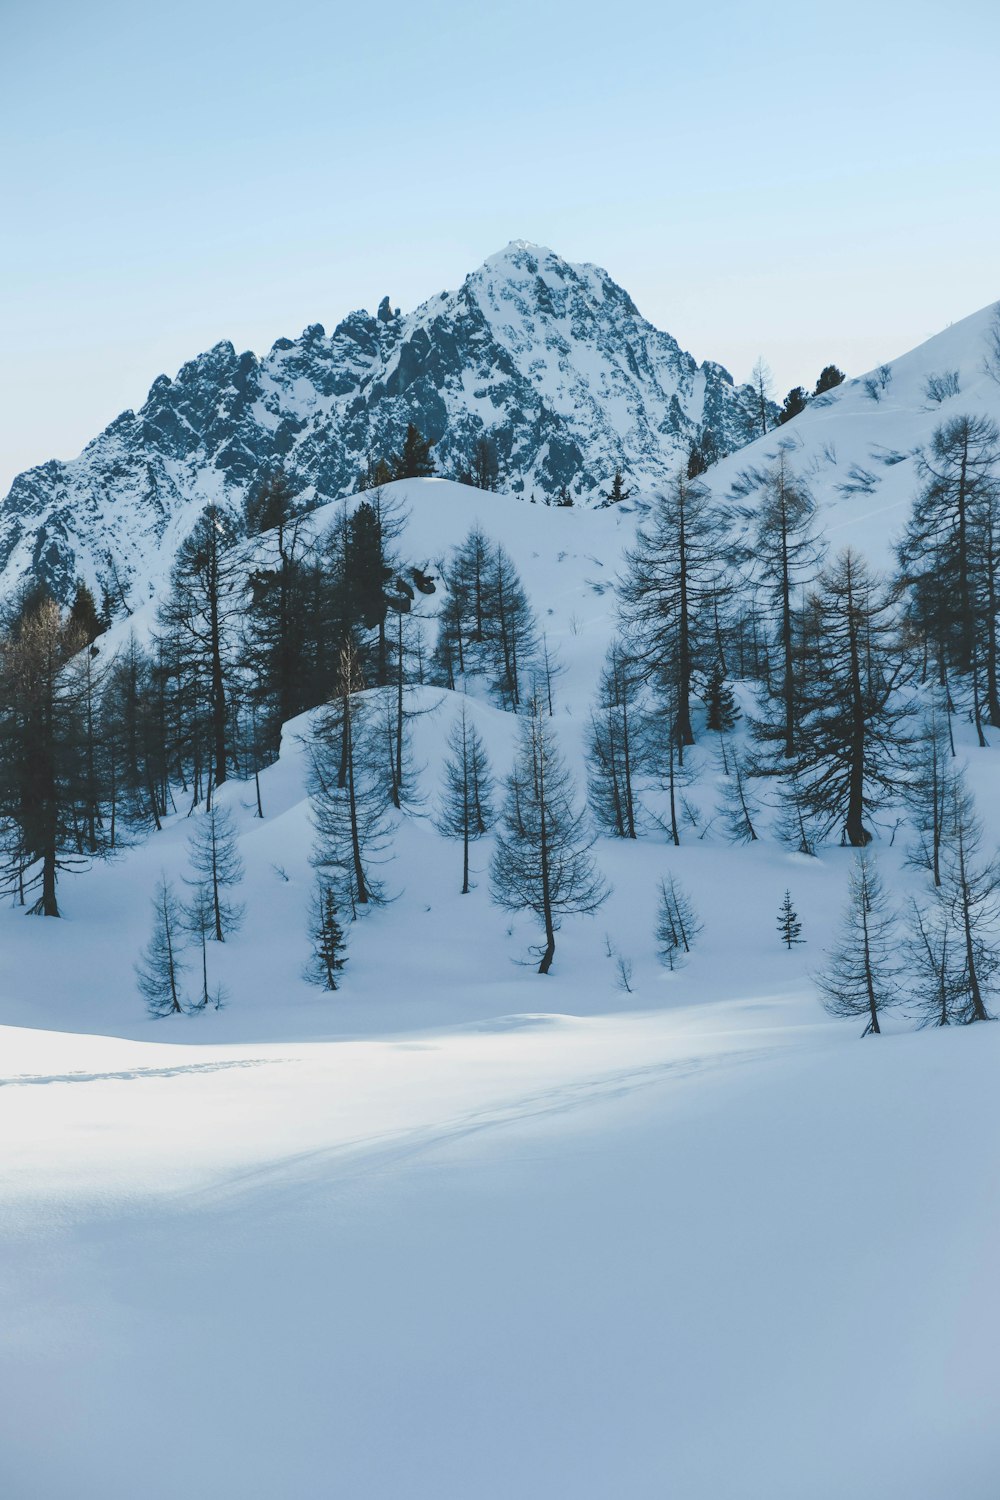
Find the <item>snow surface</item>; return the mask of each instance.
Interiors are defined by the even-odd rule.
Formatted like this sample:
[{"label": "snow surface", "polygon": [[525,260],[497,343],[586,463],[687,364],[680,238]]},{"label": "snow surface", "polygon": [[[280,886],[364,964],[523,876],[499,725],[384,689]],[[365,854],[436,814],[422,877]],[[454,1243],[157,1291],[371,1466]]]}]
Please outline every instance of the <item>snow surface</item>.
[{"label": "snow surface", "polygon": [[[221,1011],[157,1021],[146,1018],[131,976],[159,872],[182,876],[189,825],[183,807],[158,836],[62,887],[62,923],[0,912],[0,1290],[7,1313],[0,1353],[0,1484],[16,1500],[359,1498],[366,1500],[608,1500],[945,1500],[994,1500],[1000,1463],[997,1287],[1000,1026],[917,1032],[894,1014],[883,1037],[859,1041],[857,1024],[827,1019],[811,980],[842,904],[851,853],[834,847],[809,860],[768,841],[734,850],[711,825],[715,773],[706,748],[693,798],[701,817],[676,850],[652,832],[633,846],[602,838],[595,852],[614,892],[597,917],[565,923],[549,979],[524,962],[534,931],[489,904],[487,839],[474,850],[477,889],[460,896],[460,850],[436,834],[431,815],[455,696],[431,687],[410,690],[425,810],[401,821],[386,878],[394,901],[353,928],[343,990],[331,997],[302,980],[311,833],[301,765],[308,715],[286,727],[280,761],[261,775],[265,820],[255,819],[249,786],[227,785],[247,868],[245,929],[210,956],[229,1001]],[[511,551],[564,673],[556,685],[556,731],[582,790],[582,743],[596,675],[613,624],[613,583],[636,512],[549,509],[432,480],[393,487],[411,512],[404,548],[431,565],[477,520]],[[974,382],[983,317],[896,363],[893,409],[848,385],[781,433],[814,469],[832,441],[839,471],[880,443],[899,451],[926,440],[935,420],[915,405],[928,369],[960,367],[976,409],[998,410],[1000,390]],[[813,476],[832,531],[883,557],[913,488],[902,463],[886,468],[879,497],[843,497]],[[665,975],[652,951],[656,881],[671,871],[687,886],[706,927],[687,969]],[[973,751],[961,725],[973,785],[994,837],[1000,834],[996,750]],[[470,703],[499,774],[508,766],[516,723],[477,696]],[[903,865],[905,830],[884,829],[878,855],[896,892],[916,885]],[[774,925],[786,886],[803,921],[806,946],[786,953]],[[721,483],[776,449],[768,436],[712,474]],[[619,987],[615,954],[632,962],[631,994]]]}]

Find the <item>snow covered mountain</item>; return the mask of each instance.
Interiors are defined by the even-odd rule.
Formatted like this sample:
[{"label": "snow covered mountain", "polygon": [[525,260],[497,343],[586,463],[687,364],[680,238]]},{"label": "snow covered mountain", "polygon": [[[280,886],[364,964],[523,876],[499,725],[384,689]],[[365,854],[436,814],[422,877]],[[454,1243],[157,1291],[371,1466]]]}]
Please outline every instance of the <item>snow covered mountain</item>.
[{"label": "snow covered mountain", "polygon": [[551,495],[565,483],[578,498],[596,497],[618,466],[641,488],[658,483],[701,432],[711,430],[724,450],[740,447],[753,434],[753,392],[714,362],[699,364],[671,336],[652,327],[606,272],[592,265],[572,265],[548,250],[517,240],[470,275],[457,292],[443,292],[404,317],[384,298],[376,315],[353,311],[328,335],[318,322],[296,339],[280,338],[263,359],[223,342],[153,384],[143,408],[120,414],[74,461],[51,461],[17,477],[0,511],[0,590],[6,592],[32,572],[63,600],[71,595],[75,578],[141,596],[202,505],[210,499],[237,503],[270,465],[283,464],[297,488],[321,502],[351,493],[367,457],[397,450],[410,421],[434,441],[438,471],[453,477],[469,463],[476,440],[485,435],[496,445],[507,490]]},{"label": "snow covered mountain", "polygon": [[[166,1500],[206,1481],[221,1500],[345,1494],[444,1500],[610,1496],[843,1500],[993,1500],[1000,1452],[995,1424],[998,1026],[913,1029],[897,1012],[874,1042],[822,1010],[814,977],[833,939],[855,853],[830,841],[809,858],[771,836],[734,847],[717,820],[720,766],[702,735],[681,845],[654,824],[637,841],[599,837],[594,851],[612,891],[599,915],[568,920],[553,976],[542,979],[524,957],[535,930],[489,901],[490,834],[474,851],[471,892],[460,895],[460,850],[435,824],[445,744],[464,705],[502,776],[510,766],[517,719],[483,696],[408,686],[420,804],[395,819],[388,905],[353,923],[344,986],[333,996],[304,980],[313,834],[306,769],[308,714],[285,725],[280,758],[254,783],[231,779],[216,795],[238,826],[247,922],[209,958],[226,1005],[154,1021],[137,995],[133,963],[149,935],[151,896],[162,876],[186,890],[191,825],[186,798],[158,831],[66,883],[66,921],[27,920],[18,906],[0,909],[0,1197],[0,1282],[15,1313],[0,1352],[0,1466],[10,1494],[118,1500]],[[885,563],[913,499],[915,452],[953,412],[1000,414],[1000,389],[983,369],[993,314],[969,318],[876,375],[848,383],[708,472],[714,493],[752,501],[758,478],[784,447],[816,492],[824,532]],[[615,624],[614,582],[637,522],[635,506],[554,508],[427,478],[388,487],[406,514],[405,555],[437,560],[475,523],[511,553],[558,665],[554,728],[580,794],[597,671]],[[705,925],[690,967],[666,972],[654,950],[658,884],[681,879]],[[953,731],[993,847],[1000,835],[994,745],[980,750],[963,714]],[[922,887],[902,830],[878,841],[880,868],[899,900]],[[183,497],[140,557],[149,579],[198,501]],[[156,618],[151,600],[98,643],[105,659]],[[774,928],[781,897],[792,892],[805,943],[785,949]],[[410,618],[431,638],[440,592]],[[171,1422],[149,1392],[177,1393]],[[340,505],[309,518],[321,529]]]},{"label": "snow covered mountain", "polygon": [[892,544],[901,536],[919,486],[918,461],[939,426],[958,415],[984,416],[1000,424],[1000,363],[997,358],[1000,318],[995,304],[968,316],[881,368],[850,380],[810,402],[803,413],[715,465],[705,477],[716,496],[753,505],[761,474],[772,466],[782,448],[793,471],[806,480],[820,508],[822,529],[833,551],[850,543],[882,569],[892,566]]}]

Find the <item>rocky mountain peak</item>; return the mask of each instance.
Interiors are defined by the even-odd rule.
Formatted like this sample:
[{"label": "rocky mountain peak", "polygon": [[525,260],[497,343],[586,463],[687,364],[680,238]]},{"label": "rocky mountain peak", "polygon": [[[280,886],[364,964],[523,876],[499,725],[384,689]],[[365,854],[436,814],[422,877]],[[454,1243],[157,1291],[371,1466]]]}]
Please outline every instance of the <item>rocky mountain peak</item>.
[{"label": "rocky mountain peak", "polygon": [[404,316],[384,296],[375,313],[352,311],[327,335],[323,323],[310,324],[297,339],[279,337],[262,359],[224,339],[183,365],[174,378],[158,376],[139,412],[123,412],[70,463],[50,463],[18,476],[0,511],[0,588],[9,589],[28,573],[37,574],[64,600],[81,576],[98,589],[113,582],[142,596],[163,570],[162,549],[174,544],[208,499],[236,506],[265,473],[281,465],[296,488],[318,503],[352,492],[367,458],[397,450],[411,420],[433,441],[439,472],[455,476],[468,466],[478,439],[488,437],[499,459],[504,489],[541,497],[566,486],[581,504],[598,500],[617,466],[641,489],[661,483],[707,426],[723,449],[733,450],[753,436],[754,395],[714,361],[701,364],[642,317],[631,298],[601,267],[567,262],[549,248],[516,239],[473,271],[456,291],[440,293]]}]

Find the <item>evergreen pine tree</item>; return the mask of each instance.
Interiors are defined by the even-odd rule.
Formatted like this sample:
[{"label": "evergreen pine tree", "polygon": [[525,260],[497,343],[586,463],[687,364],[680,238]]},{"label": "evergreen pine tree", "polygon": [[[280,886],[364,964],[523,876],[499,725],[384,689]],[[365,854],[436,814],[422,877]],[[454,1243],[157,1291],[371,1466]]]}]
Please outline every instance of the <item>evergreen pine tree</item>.
[{"label": "evergreen pine tree", "polygon": [[544,941],[539,948],[539,973],[548,974],[555,954],[556,934],[565,915],[594,913],[607,897],[607,889],[591,858],[592,841],[579,808],[575,806],[571,778],[558,752],[551,720],[533,703],[532,712],[521,720],[519,746],[507,788],[491,869],[493,899],[509,912],[532,911],[543,927]]},{"label": "evergreen pine tree", "polygon": [[607,507],[620,503],[628,499],[635,493],[634,488],[626,486],[623,472],[620,466],[616,466],[610,488],[607,492],[603,492],[603,505]]},{"label": "evergreen pine tree", "polygon": [[245,910],[242,904],[233,900],[230,893],[244,878],[245,868],[239,852],[237,831],[229,809],[213,806],[193,816],[188,855],[194,878],[186,882],[196,890],[207,889],[211,904],[213,938],[220,943],[241,925]]},{"label": "evergreen pine tree", "polygon": [[706,714],[706,729],[720,733],[725,733],[733,728],[740,715],[733,688],[726,678],[725,668],[721,658],[717,658],[707,676],[704,695]]},{"label": "evergreen pine tree", "polygon": [[938,899],[926,904],[911,897],[907,949],[911,956],[911,975],[908,991],[909,1005],[922,1026],[945,1026],[962,1019],[967,1004],[968,992],[964,980],[963,966],[956,951],[956,932],[944,902]]},{"label": "evergreen pine tree", "polygon": [[208,961],[208,943],[215,935],[215,905],[211,884],[201,883],[194,886],[189,900],[184,904],[181,914],[185,930],[194,938],[199,947],[201,972],[201,994],[192,1009],[206,1009],[212,1002],[218,1010],[222,1003],[221,989],[212,995],[209,988]]},{"label": "evergreen pine tree", "polygon": [[691,709],[693,674],[719,654],[716,623],[725,557],[725,518],[705,489],[679,472],[656,502],[650,522],[639,530],[635,547],[626,557],[626,574],[619,590],[624,632],[637,666],[646,679],[662,686],[672,703],[676,744],[681,765],[685,747],[694,743]]},{"label": "evergreen pine tree", "polygon": [[235,647],[238,627],[243,614],[246,580],[239,525],[215,503],[207,506],[179,548],[170,574],[170,592],[159,609],[159,619],[175,663],[175,692],[186,697],[195,723],[194,739],[204,741],[212,787],[225,783],[232,759],[233,700],[237,691],[238,659]]},{"label": "evergreen pine tree", "polygon": [[[57,885],[59,873],[83,868],[89,856],[102,854],[109,845],[100,810],[105,797],[96,762],[88,763],[88,745],[94,747],[94,724],[88,733],[88,707],[93,720],[95,694],[99,689],[89,657],[80,658],[85,637],[63,617],[59,607],[44,591],[28,591],[17,604],[0,637],[0,815],[8,825],[6,884],[21,897],[30,889],[39,892],[32,913],[58,917]],[[88,836],[84,844],[80,834],[89,823]]]},{"label": "evergreen pine tree", "polygon": [[808,711],[803,717],[796,766],[799,792],[823,835],[841,824],[846,842],[857,848],[866,845],[872,836],[865,820],[902,789],[904,753],[908,743],[902,726],[909,711],[895,692],[905,672],[898,648],[897,619],[894,597],[849,548],[821,578],[816,601],[822,668],[810,681]]},{"label": "evergreen pine tree", "polygon": [[785,398],[778,416],[778,424],[782,425],[788,422],[805,410],[808,403],[808,398],[802,386],[796,386],[789,391]]},{"label": "evergreen pine tree", "polygon": [[[984,600],[996,599],[996,550],[991,544],[1000,505],[1000,430],[990,418],[962,415],[938,428],[919,466],[923,482],[898,554],[902,575],[912,588],[915,616],[934,642],[942,672],[948,662],[964,675],[973,671],[977,656],[977,637],[984,637]],[[995,650],[991,677],[996,680]]]},{"label": "evergreen pine tree", "polygon": [[69,615],[68,628],[80,636],[85,644],[89,645],[107,628],[100,615],[92,592],[85,582],[79,581]]},{"label": "evergreen pine tree", "polygon": [[[743,844],[758,841],[754,820],[759,816],[759,808],[753,794],[745,757],[737,747],[727,753],[727,773],[723,782],[722,795],[719,811],[723,819],[728,842]],[[725,739],[721,743],[725,752]]]},{"label": "evergreen pine tree", "polygon": [[796,945],[800,944],[805,941],[801,936],[801,923],[793,907],[789,891],[786,888],[779,912],[777,925],[780,938],[789,951]]},{"label": "evergreen pine tree", "polygon": [[312,899],[310,914],[311,957],[306,970],[306,977],[312,982],[332,992],[339,989],[338,977],[346,962],[346,938],[340,922],[335,884],[320,877],[316,883]]},{"label": "evergreen pine tree", "polygon": [[618,837],[636,839],[638,827],[638,806],[634,780],[645,764],[645,741],[635,668],[618,641],[614,641],[608,651],[599,681],[597,703],[592,713],[588,747],[588,797],[592,813],[601,829]]},{"label": "evergreen pine tree", "polygon": [[796,619],[794,602],[796,594],[814,579],[824,550],[814,531],[816,504],[806,485],[793,473],[783,447],[775,464],[765,475],[748,551],[749,579],[777,652],[778,700],[773,711],[769,703],[752,725],[755,741],[787,760],[795,754],[801,717],[805,706],[805,671],[807,654],[796,640]]},{"label": "evergreen pine tree", "polygon": [[153,929],[148,944],[136,966],[138,988],[146,1001],[151,1014],[158,1016],[181,1013],[184,1007],[181,996],[181,977],[186,967],[181,955],[180,935],[183,924],[182,909],[171,884],[161,875],[152,902],[154,914]]},{"label": "evergreen pine tree", "polygon": [[350,641],[341,650],[337,697],[317,716],[309,743],[309,787],[316,838],[312,862],[321,880],[334,884],[340,908],[349,907],[352,917],[361,909],[385,901],[384,889],[373,871],[384,859],[392,830],[386,816],[390,805],[384,774],[378,723],[371,704],[360,695],[362,683],[356,654]]},{"label": "evergreen pine tree", "polygon": [[827,967],[817,979],[827,1011],[836,1016],[863,1016],[867,1018],[862,1036],[880,1033],[879,1016],[885,1008],[897,1002],[900,967],[897,957],[899,938],[896,918],[884,889],[874,856],[870,850],[862,849],[855,856],[849,879],[849,895],[837,944],[827,956]]},{"label": "evergreen pine tree", "polygon": [[435,464],[431,455],[432,441],[425,439],[413,423],[408,423],[401,453],[393,455],[390,462],[393,476],[395,480],[432,476],[435,472]]},{"label": "evergreen pine tree", "polygon": [[985,997],[993,976],[1000,970],[1000,855],[982,858],[983,831],[971,797],[960,775],[954,777],[949,788],[941,857],[941,885],[937,894],[952,934],[947,972],[952,998],[947,1019],[965,1024],[990,1019]]},{"label": "evergreen pine tree", "polygon": [[458,716],[449,731],[444,769],[444,783],[437,821],[438,830],[448,838],[461,839],[463,848],[463,866],[462,895],[470,892],[470,844],[487,834],[494,823],[494,785],[487,753],[480,734],[470,716],[463,696]]},{"label": "evergreen pine tree", "polygon": [[817,379],[813,395],[819,396],[841,384],[846,378],[843,372],[833,363],[824,367]]},{"label": "evergreen pine tree", "polygon": [[684,965],[697,937],[704,928],[698,919],[689,897],[680,883],[674,876],[661,878],[656,930],[657,949],[661,962],[672,971]]},{"label": "evergreen pine tree", "polygon": [[271,475],[258,490],[252,491],[245,507],[245,525],[250,536],[256,538],[249,580],[250,596],[243,619],[244,660],[251,677],[250,694],[254,729],[252,746],[255,771],[263,751],[276,752],[282,724],[315,704],[315,650],[312,631],[323,623],[317,619],[314,567],[315,549],[306,521],[307,507],[281,472]]},{"label": "evergreen pine tree", "polygon": [[923,714],[919,733],[915,738],[910,764],[910,773],[905,785],[904,793],[917,838],[907,854],[911,864],[929,870],[936,888],[941,886],[941,855],[945,824],[951,793],[957,774],[946,707],[941,702],[932,700]]},{"label": "evergreen pine tree", "polygon": [[496,441],[492,435],[483,433],[475,441],[468,477],[470,483],[483,490],[494,492],[500,488],[501,466]]}]

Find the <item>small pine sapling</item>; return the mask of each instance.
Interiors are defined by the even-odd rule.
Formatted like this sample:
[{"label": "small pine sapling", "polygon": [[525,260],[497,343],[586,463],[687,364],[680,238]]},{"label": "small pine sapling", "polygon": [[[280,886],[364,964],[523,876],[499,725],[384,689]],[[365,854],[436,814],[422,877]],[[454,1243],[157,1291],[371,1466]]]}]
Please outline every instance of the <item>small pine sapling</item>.
[{"label": "small pine sapling", "polygon": [[661,962],[672,971],[680,967],[685,962],[698,935],[703,929],[703,925],[698,921],[689,897],[674,876],[660,880],[660,895],[656,931],[658,951]]},{"label": "small pine sapling", "polygon": [[797,913],[793,907],[789,891],[786,889],[779,911],[777,925],[780,938],[789,951],[796,945],[802,944],[805,940],[801,936],[802,927]]},{"label": "small pine sapling", "polygon": [[312,900],[310,934],[312,951],[305,975],[310,981],[332,992],[339,989],[338,976],[346,964],[346,939],[339,917],[336,893],[332,883],[321,878],[317,883]]},{"label": "small pine sapling", "polygon": [[725,669],[721,658],[717,658],[706,680],[704,700],[706,711],[706,729],[720,733],[724,733],[732,729],[741,715],[732,686],[726,679]]}]

